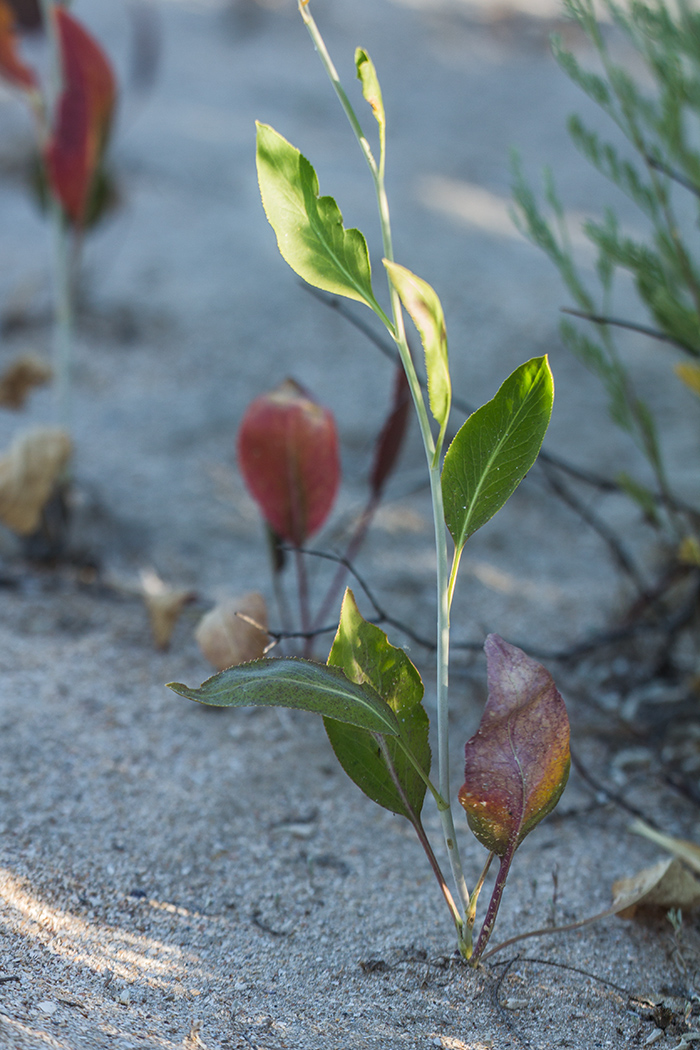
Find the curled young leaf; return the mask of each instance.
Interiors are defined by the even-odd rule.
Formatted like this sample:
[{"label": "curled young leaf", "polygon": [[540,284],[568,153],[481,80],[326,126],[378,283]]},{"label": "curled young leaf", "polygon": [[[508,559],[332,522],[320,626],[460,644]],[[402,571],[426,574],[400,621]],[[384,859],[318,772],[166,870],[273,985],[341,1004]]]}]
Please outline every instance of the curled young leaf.
[{"label": "curled young leaf", "polygon": [[77,226],[83,225],[93,186],[109,133],[116,96],[116,86],[111,66],[99,45],[77,20],[60,4],[52,7],[60,49],[62,72],[62,91],[59,98],[52,136],[45,151],[45,161],[48,179],[52,191],[72,223]]},{"label": "curled young leaf", "polygon": [[424,349],[430,406],[434,417],[444,433],[451,407],[451,388],[446,331],[443,310],[438,296],[429,284],[403,267],[385,259],[384,264],[391,281],[420,335]]},{"label": "curled young leaf", "polygon": [[21,61],[17,52],[17,40],[15,31],[16,19],[15,13],[7,0],[0,0],[0,77],[15,87],[28,92],[35,92],[38,88],[38,81],[33,71]]},{"label": "curled young leaf", "polygon": [[548,671],[518,648],[491,633],[485,642],[489,695],[478,731],[467,743],[465,749],[465,782],[459,793],[459,800],[466,812],[469,826],[481,843],[500,857],[513,852],[526,836],[556,805],[565,787],[570,767],[569,724],[564,703]]},{"label": "curled young leaf", "polygon": [[261,658],[269,641],[269,636],[266,631],[267,623],[267,610],[264,596],[258,592],[251,592],[239,598],[220,602],[202,618],[195,633],[196,640],[204,656],[218,670]]},{"label": "curled young leaf", "polygon": [[368,684],[358,685],[350,681],[340,669],[298,658],[264,659],[229,668],[208,679],[197,689],[178,683],[169,683],[168,687],[178,694],[197,702],[214,706],[233,707],[258,706],[283,707],[314,712],[375,732],[392,736],[399,735],[399,726],[395,714]]},{"label": "curled young leaf", "polygon": [[358,48],[355,53],[355,61],[357,76],[361,83],[363,96],[371,108],[379,127],[380,147],[383,156],[385,147],[386,129],[386,119],[381,89],[374,65],[367,52],[363,48]]},{"label": "curled young leaf", "polygon": [[425,782],[402,749],[399,739],[408,745],[427,777],[430,771],[429,719],[422,705],[423,685],[418,671],[404,652],[389,643],[385,633],[376,626],[364,620],[357,607],[352,591],[348,589],[344,598],[338,630],[328,660],[329,665],[341,667],[350,680],[358,684],[369,683],[395,714],[399,724],[399,738],[389,737],[386,742],[387,752],[405,796],[405,802],[395,784],[375,738],[370,732],[325,717],[324,724],[335,754],[346,773],[373,801],[395,813],[409,817],[406,801],[415,816],[420,814],[426,790]]},{"label": "curled young leaf", "polygon": [[370,261],[365,237],[358,229],[344,229],[341,212],[333,198],[328,196],[320,197],[316,172],[308,160],[293,146],[270,126],[257,123],[257,167],[260,190],[265,213],[276,235],[280,252],[292,270],[314,287],[363,302],[381,313],[372,290]]},{"label": "curled young leaf", "polygon": [[551,415],[554,389],[552,377],[546,356],[522,364],[502,385],[493,399],[473,413],[461,427],[446,453],[442,476],[442,485],[446,523],[455,543],[456,550],[460,552],[467,539],[491,518],[506,502],[537,458]]},{"label": "curled young leaf", "polygon": [[0,458],[0,521],[18,535],[30,535],[38,528],[43,510],[53,492],[71,457],[72,445],[70,437],[64,430],[55,428],[39,428],[21,435],[15,440],[7,453]]},{"label": "curled young leaf", "polygon": [[320,405],[295,381],[288,379],[271,391],[255,399],[247,409],[239,430],[237,443],[238,463],[248,490],[257,502],[266,521],[275,533],[294,546],[299,546],[323,524],[334,502],[340,479],[340,468],[337,433],[332,414]]}]

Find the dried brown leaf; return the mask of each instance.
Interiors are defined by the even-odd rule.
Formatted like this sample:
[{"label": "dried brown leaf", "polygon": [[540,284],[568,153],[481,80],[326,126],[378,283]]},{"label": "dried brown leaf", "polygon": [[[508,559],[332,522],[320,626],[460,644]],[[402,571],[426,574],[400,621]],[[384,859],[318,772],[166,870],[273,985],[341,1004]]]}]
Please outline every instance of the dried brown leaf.
[{"label": "dried brown leaf", "polygon": [[613,907],[620,918],[633,918],[639,909],[663,909],[678,908],[684,911],[689,911],[700,906],[700,882],[677,857],[663,860],[631,877],[618,880],[612,885]]},{"label": "dried brown leaf", "polygon": [[72,443],[69,435],[64,430],[56,428],[39,428],[20,435],[5,455],[0,458],[0,521],[18,535],[28,535],[37,530],[40,523],[42,511],[52,494],[71,457]]},{"label": "dried brown leaf", "polygon": [[632,823],[629,830],[636,834],[642,835],[682,861],[695,872],[700,874],[700,846],[692,841],[676,838],[657,831],[639,818]]},{"label": "dried brown leaf", "polygon": [[196,596],[191,590],[170,588],[154,572],[146,571],[141,576],[144,600],[148,613],[154,645],[158,650],[166,650],[169,646],[173,632],[185,605],[194,600]]},{"label": "dried brown leaf", "polygon": [[16,358],[0,376],[0,406],[17,411],[23,407],[28,396],[34,388],[48,383],[52,376],[52,371],[48,363],[33,355],[26,354]]},{"label": "dried brown leaf", "polygon": [[267,611],[264,597],[259,592],[251,592],[241,597],[221,602],[201,619],[195,637],[204,656],[219,671],[231,666],[261,658],[270,639],[267,633]]}]

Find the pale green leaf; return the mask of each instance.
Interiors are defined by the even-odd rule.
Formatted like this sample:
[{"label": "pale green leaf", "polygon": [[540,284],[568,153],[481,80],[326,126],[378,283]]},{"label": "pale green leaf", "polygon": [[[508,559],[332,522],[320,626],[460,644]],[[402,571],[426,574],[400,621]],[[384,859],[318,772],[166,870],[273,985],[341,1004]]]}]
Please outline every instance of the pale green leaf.
[{"label": "pale green leaf", "polygon": [[429,284],[404,267],[385,259],[384,263],[391,281],[408,313],[420,334],[425,354],[426,370],[431,411],[443,431],[451,409],[451,383],[449,369],[447,338],[443,310],[438,296]]},{"label": "pale green leaf", "polygon": [[344,229],[341,211],[331,196],[320,197],[316,172],[308,160],[293,146],[270,126],[257,123],[257,166],[260,191],[266,215],[275,232],[279,249],[284,259],[295,272],[310,284],[328,292],[363,302],[382,314],[372,291],[370,262],[365,238],[358,229]]}]

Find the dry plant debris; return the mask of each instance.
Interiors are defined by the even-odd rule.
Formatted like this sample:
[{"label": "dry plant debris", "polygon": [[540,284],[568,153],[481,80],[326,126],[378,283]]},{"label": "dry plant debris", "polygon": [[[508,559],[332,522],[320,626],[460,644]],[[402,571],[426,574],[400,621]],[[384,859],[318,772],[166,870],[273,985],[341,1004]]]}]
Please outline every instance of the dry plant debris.
[{"label": "dry plant debris", "polygon": [[196,631],[196,639],[204,656],[219,671],[231,666],[258,659],[263,655],[270,639],[266,631],[268,621],[265,599],[259,592],[251,592],[240,597],[222,601],[203,617]]},{"label": "dry plant debris", "polygon": [[196,596],[192,590],[171,588],[153,571],[147,570],[141,574],[144,601],[148,612],[152,636],[155,647],[160,650],[167,650],[173,633],[185,605],[194,600]]},{"label": "dry plant debris", "polygon": [[15,359],[0,376],[0,406],[14,410],[22,409],[30,393],[37,387],[47,384],[52,379],[52,370],[46,362],[32,354],[24,354]]},{"label": "dry plant debris", "polygon": [[39,527],[42,512],[58,483],[65,472],[72,454],[72,442],[67,432],[59,428],[38,428],[22,434],[15,440],[9,450],[0,460],[0,521],[17,534],[22,536],[29,535]]}]

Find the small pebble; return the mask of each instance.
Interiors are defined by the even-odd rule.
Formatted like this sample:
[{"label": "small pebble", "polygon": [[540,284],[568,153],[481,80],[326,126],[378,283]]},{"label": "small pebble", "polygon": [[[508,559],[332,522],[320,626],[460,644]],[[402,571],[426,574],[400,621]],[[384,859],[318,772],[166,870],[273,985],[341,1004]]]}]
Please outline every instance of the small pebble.
[{"label": "small pebble", "polygon": [[51,1015],[55,1013],[58,1008],[57,1003],[50,1001],[43,1001],[38,1004],[38,1008],[43,1014],[47,1015]]}]

